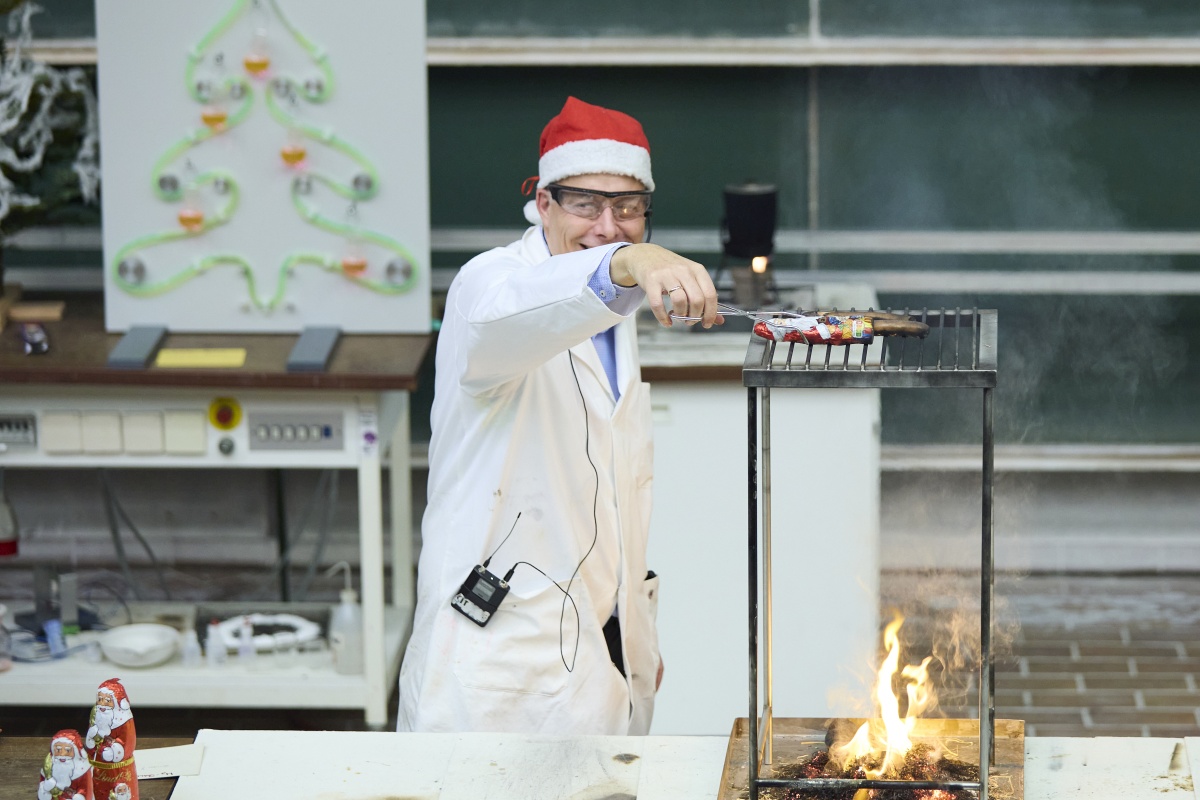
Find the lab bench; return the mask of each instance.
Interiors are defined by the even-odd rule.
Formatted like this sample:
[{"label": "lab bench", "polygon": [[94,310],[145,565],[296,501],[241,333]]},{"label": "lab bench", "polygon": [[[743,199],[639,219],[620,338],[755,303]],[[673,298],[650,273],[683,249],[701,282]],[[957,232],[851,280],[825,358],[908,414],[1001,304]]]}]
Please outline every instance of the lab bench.
[{"label": "lab bench", "polygon": [[[168,666],[136,675],[138,704],[170,706],[211,705],[363,708],[368,725],[382,727],[409,629],[414,593],[411,510],[409,398],[432,337],[424,335],[342,335],[325,372],[288,372],[285,362],[297,337],[285,334],[167,334],[163,348],[244,348],[246,358],[242,367],[215,369],[179,368],[113,369],[106,360],[122,336],[104,330],[102,297],[90,294],[69,296],[62,321],[46,323],[50,352],[27,357],[10,325],[0,340],[0,420],[19,423],[0,449],[0,468],[160,468],[351,469],[357,471],[361,597],[364,623],[365,674],[358,676],[335,675],[331,665],[316,665],[294,681],[267,673],[242,676],[234,669],[202,680],[184,668]],[[95,666],[70,659],[61,664],[24,666],[3,677],[3,702],[59,704],[78,688],[90,697],[97,683]],[[382,469],[390,466],[391,553],[385,562]],[[385,598],[384,563],[391,563],[392,596]],[[313,691],[316,683],[328,683],[329,692]]]}]

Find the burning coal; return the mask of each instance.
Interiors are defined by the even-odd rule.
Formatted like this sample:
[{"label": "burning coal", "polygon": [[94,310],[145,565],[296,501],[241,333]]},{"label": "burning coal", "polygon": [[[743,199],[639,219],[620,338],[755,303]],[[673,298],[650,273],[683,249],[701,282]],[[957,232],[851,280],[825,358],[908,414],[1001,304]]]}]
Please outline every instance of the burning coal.
[{"label": "burning coal", "polygon": [[[883,789],[765,789],[760,796],[774,800],[971,800],[976,794],[966,790],[887,788]],[[892,773],[887,775],[887,779],[917,781],[946,781],[973,782],[978,780],[979,774],[978,766],[934,755],[935,749],[925,743],[918,743],[909,748]],[[878,772],[881,762],[873,755],[858,759],[844,766],[839,766],[830,760],[829,751],[819,751],[806,762],[776,769],[772,777],[786,779],[819,779],[823,778],[866,779]]]},{"label": "burning coal", "polygon": [[[827,747],[806,760],[792,765],[775,765],[771,777],[791,780],[822,779],[892,780],[934,782],[973,782],[979,779],[979,766],[956,760],[944,750],[945,743],[914,742],[911,737],[918,720],[932,713],[937,707],[937,695],[928,672],[933,656],[927,656],[920,663],[901,666],[901,647],[899,632],[905,619],[898,615],[887,627],[884,634],[885,657],[877,670],[872,694],[876,715],[858,724],[846,719],[830,720],[826,735]],[[848,789],[819,788],[774,790],[763,795],[774,800],[966,800],[974,797],[974,793],[957,789],[900,788]]]},{"label": "burning coal", "polygon": [[900,671],[906,702],[904,717],[900,717],[900,698],[893,686],[900,660],[900,643],[898,633],[905,619],[898,615],[885,629],[884,640],[887,655],[878,670],[874,691],[874,700],[878,710],[878,718],[864,722],[848,742],[835,742],[830,746],[829,759],[842,769],[852,763],[878,762],[878,766],[868,767],[865,778],[883,778],[897,773],[913,745],[909,737],[918,718],[932,711],[937,705],[936,693],[929,680],[928,669],[932,656],[927,657],[918,665],[904,666]]}]

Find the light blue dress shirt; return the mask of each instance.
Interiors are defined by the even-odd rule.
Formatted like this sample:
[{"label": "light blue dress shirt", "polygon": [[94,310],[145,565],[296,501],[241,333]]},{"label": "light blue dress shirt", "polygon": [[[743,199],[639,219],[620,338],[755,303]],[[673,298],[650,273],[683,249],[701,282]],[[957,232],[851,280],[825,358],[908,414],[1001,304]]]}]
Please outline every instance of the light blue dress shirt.
[{"label": "light blue dress shirt", "polygon": [[[627,314],[641,302],[641,291],[634,292],[637,287],[621,287],[612,282],[610,274],[610,264],[612,256],[620,247],[614,247],[607,253],[598,268],[589,279],[588,286],[605,304],[618,313]],[[609,381],[615,400],[619,400],[621,395],[618,387],[615,358],[615,326],[593,336],[592,340]]]}]

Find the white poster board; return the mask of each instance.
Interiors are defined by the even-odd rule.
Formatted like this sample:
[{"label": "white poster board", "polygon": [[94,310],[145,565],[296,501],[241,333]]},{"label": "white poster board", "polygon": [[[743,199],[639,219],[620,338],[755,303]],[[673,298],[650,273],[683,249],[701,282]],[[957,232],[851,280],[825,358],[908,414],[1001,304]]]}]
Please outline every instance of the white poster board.
[{"label": "white poster board", "polygon": [[428,332],[430,323],[428,163],[424,4],[418,0],[210,0],[96,0],[101,117],[106,320],[109,331],[121,331],[135,325],[162,325],[174,331],[249,332],[297,331],[307,326],[335,326],[347,332]]}]

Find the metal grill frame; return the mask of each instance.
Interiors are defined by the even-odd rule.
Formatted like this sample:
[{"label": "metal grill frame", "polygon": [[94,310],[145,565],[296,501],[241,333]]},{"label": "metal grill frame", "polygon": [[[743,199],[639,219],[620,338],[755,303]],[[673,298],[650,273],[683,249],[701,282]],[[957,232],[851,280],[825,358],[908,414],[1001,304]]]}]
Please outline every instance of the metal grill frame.
[{"label": "metal grill frame", "polygon": [[[869,357],[869,344],[836,346],[778,343],[751,335],[742,373],[748,399],[748,544],[749,672],[748,778],[749,800],[758,800],[760,787],[810,788],[919,788],[978,791],[979,800],[988,800],[988,780],[995,744],[993,629],[994,543],[993,485],[994,481],[993,394],[997,377],[997,314],[995,310],[901,311],[923,321],[931,328],[926,338],[883,337],[878,356]],[[760,779],[760,762],[771,764],[773,728],[770,418],[770,390],[794,388],[977,388],[982,390],[982,432],[980,632],[981,650],[978,687],[979,751],[979,782],[833,779]],[[764,693],[761,717],[758,694],[759,560],[760,478],[762,534]],[[776,363],[778,348],[788,348],[782,363]],[[953,331],[951,343],[947,346],[947,331]]]}]

